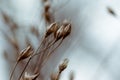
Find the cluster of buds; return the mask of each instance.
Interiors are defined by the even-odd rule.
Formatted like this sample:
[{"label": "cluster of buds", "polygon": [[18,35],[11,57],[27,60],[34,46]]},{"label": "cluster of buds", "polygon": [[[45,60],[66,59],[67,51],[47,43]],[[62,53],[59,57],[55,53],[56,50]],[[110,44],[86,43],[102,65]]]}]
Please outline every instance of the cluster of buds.
[{"label": "cluster of buds", "polygon": [[55,35],[58,29],[58,24],[55,22],[53,23],[49,26],[47,28],[45,37],[48,37],[50,34],[54,33],[54,35]]},{"label": "cluster of buds", "polygon": [[51,34],[53,33],[54,35],[54,39],[55,37],[56,41],[62,38],[64,39],[65,38],[71,33],[71,24],[69,22],[65,21],[64,21],[62,25],[60,27],[56,22],[51,24],[47,29],[45,37],[47,37]]},{"label": "cluster of buds", "polygon": [[29,47],[28,45],[28,47],[21,51],[19,56],[18,57],[17,61],[19,62],[20,61],[25,59],[29,57],[33,54],[33,50],[30,45]]}]

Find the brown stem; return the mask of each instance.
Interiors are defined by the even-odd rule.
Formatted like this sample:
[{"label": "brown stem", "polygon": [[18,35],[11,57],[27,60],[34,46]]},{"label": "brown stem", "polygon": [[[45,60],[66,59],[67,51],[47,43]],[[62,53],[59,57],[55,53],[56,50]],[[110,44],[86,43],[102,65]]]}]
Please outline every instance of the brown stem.
[{"label": "brown stem", "polygon": [[[35,54],[33,54],[29,59],[23,70],[18,79],[19,80],[20,80],[27,67],[29,63],[34,56],[39,55],[39,53]],[[52,46],[52,44],[53,44],[57,41],[55,39],[54,43],[52,43],[51,45],[41,51],[40,52],[40,53],[44,51],[50,47]],[[38,50],[37,49],[37,51],[38,51]]]},{"label": "brown stem", "polygon": [[[37,64],[36,64],[34,72],[35,74],[38,70],[40,64],[41,66],[41,64],[43,60],[44,55],[45,57],[45,53],[47,49],[42,52],[44,53],[40,53]],[[46,49],[50,44],[51,43],[55,42],[54,41],[53,40],[51,41],[45,46],[47,46]],[[53,43],[53,45],[54,45],[54,44]]]},{"label": "brown stem", "polygon": [[[38,60],[36,63],[34,70],[34,73],[38,72],[37,71],[37,65],[38,65],[40,61],[40,57],[42,56],[39,56],[37,60]],[[37,51],[38,54],[40,52],[38,51],[42,46],[42,44],[45,40],[45,38],[44,38],[41,43]]]},{"label": "brown stem", "polygon": [[60,46],[63,41],[63,38],[58,45],[48,54],[47,54],[46,58],[45,58],[43,63],[41,64],[41,68],[39,65],[40,69],[41,69],[47,61],[49,59],[50,55],[52,55],[53,52]]},{"label": "brown stem", "polygon": [[19,62],[16,62],[15,66],[14,67],[10,76],[10,80],[12,80],[12,77],[15,70]]},{"label": "brown stem", "polygon": [[20,80],[22,76],[24,73],[24,72],[26,69],[29,63],[32,58],[31,56],[28,61],[23,70],[18,79],[19,80]]}]

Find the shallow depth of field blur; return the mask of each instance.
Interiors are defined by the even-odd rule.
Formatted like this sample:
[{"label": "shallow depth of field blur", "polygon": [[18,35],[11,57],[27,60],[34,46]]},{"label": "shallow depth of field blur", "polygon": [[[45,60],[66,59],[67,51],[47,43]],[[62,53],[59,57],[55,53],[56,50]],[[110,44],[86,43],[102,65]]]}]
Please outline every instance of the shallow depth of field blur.
[{"label": "shallow depth of field blur", "polygon": [[[74,74],[74,80],[119,80],[120,78],[120,62],[119,64],[120,58],[120,1],[118,0],[49,0],[51,1],[53,11],[55,11],[54,17],[57,22],[61,22],[65,19],[71,20],[70,21],[72,25],[72,31],[70,35],[65,39],[61,45],[54,53],[55,53],[49,60],[43,70],[43,74],[46,76],[45,80],[50,80],[49,78],[50,74],[49,73],[56,71],[59,64],[64,58],[68,58],[69,59],[69,63],[67,68],[62,74],[60,80],[69,80],[70,73],[73,72]],[[9,80],[9,78],[10,72],[14,64],[16,59],[14,59],[14,50],[11,46],[11,44],[7,41],[3,32],[9,36],[11,37],[16,36],[17,39],[19,44],[20,50],[21,50],[26,47],[25,43],[26,35],[35,49],[38,47],[39,40],[37,40],[36,36],[32,35],[29,30],[31,26],[36,26],[39,31],[41,36],[40,37],[41,39],[45,31],[45,23],[42,16],[43,16],[42,11],[43,13],[43,6],[41,2],[41,0],[0,0],[0,80]],[[8,27],[5,23],[2,16],[2,12],[4,12],[10,16],[19,27],[19,28],[15,34],[17,35],[12,35]],[[113,9],[114,14],[109,11],[108,9],[109,7],[112,11]],[[9,54],[5,55],[5,50]]]}]

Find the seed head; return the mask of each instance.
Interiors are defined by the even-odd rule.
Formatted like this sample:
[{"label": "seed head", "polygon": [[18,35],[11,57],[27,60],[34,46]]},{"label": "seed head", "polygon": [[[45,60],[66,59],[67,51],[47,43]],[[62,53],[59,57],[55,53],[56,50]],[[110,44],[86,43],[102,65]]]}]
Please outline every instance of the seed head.
[{"label": "seed head", "polygon": [[50,2],[48,1],[46,1],[44,5],[45,12],[48,12],[50,8]]},{"label": "seed head", "polygon": [[67,58],[65,59],[64,59],[63,63],[59,65],[59,71],[62,72],[65,68],[66,70],[66,68],[68,64],[69,60]]},{"label": "seed head", "polygon": [[55,35],[54,36],[56,40],[58,40],[62,38],[63,36],[64,26],[61,26],[57,31]]},{"label": "seed head", "polygon": [[71,32],[71,24],[69,24],[65,26],[63,34],[63,38],[67,37]]},{"label": "seed head", "polygon": [[21,51],[19,56],[17,60],[18,61],[24,60],[25,59],[29,57],[33,54],[33,48],[32,50],[31,46],[28,46],[28,47]]},{"label": "seed head", "polygon": [[56,22],[52,23],[47,29],[45,38],[46,37],[50,36],[49,35],[53,33],[56,34],[57,30],[58,30],[58,26]]},{"label": "seed head", "polygon": [[45,19],[49,24],[51,22],[52,14],[49,12],[45,12],[44,15]]},{"label": "seed head", "polygon": [[111,15],[116,16],[117,16],[115,12],[114,12],[112,8],[108,7],[107,8],[108,11]]}]

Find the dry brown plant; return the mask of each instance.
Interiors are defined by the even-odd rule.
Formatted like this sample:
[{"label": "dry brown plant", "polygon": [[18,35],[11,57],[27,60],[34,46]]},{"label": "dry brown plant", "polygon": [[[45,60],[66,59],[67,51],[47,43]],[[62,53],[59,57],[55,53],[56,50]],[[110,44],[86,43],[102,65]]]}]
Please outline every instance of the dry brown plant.
[{"label": "dry brown plant", "polygon": [[[53,13],[49,10],[51,9],[52,1],[47,0],[43,0],[42,2],[44,10],[42,15],[45,22],[46,31],[41,40],[39,45],[37,49],[33,49],[33,45],[32,47],[31,43],[27,36],[26,39],[26,43],[27,47],[21,51],[20,52],[20,47],[18,43],[18,41],[16,37],[16,32],[19,27],[12,19],[12,18],[3,12],[2,11],[2,15],[5,23],[5,25],[6,23],[12,33],[13,37],[8,36],[3,30],[3,33],[6,38],[6,39],[11,45],[14,49],[17,56],[15,65],[14,66],[10,74],[10,80],[44,80],[41,76],[41,70],[47,62],[48,61],[50,57],[54,52],[62,43],[66,37],[70,35],[71,31],[71,23],[67,20],[66,20],[62,22],[56,22]],[[61,74],[66,68],[68,64],[68,59],[65,59],[62,64],[59,65],[59,69],[57,75],[55,75],[51,74],[51,80],[59,80]],[[33,26],[30,30],[32,34],[36,36],[39,41],[40,36],[41,36],[39,31],[38,30],[38,29]],[[22,71],[18,72],[17,72],[17,69],[19,69]],[[17,76],[16,74],[17,73]]]}]

